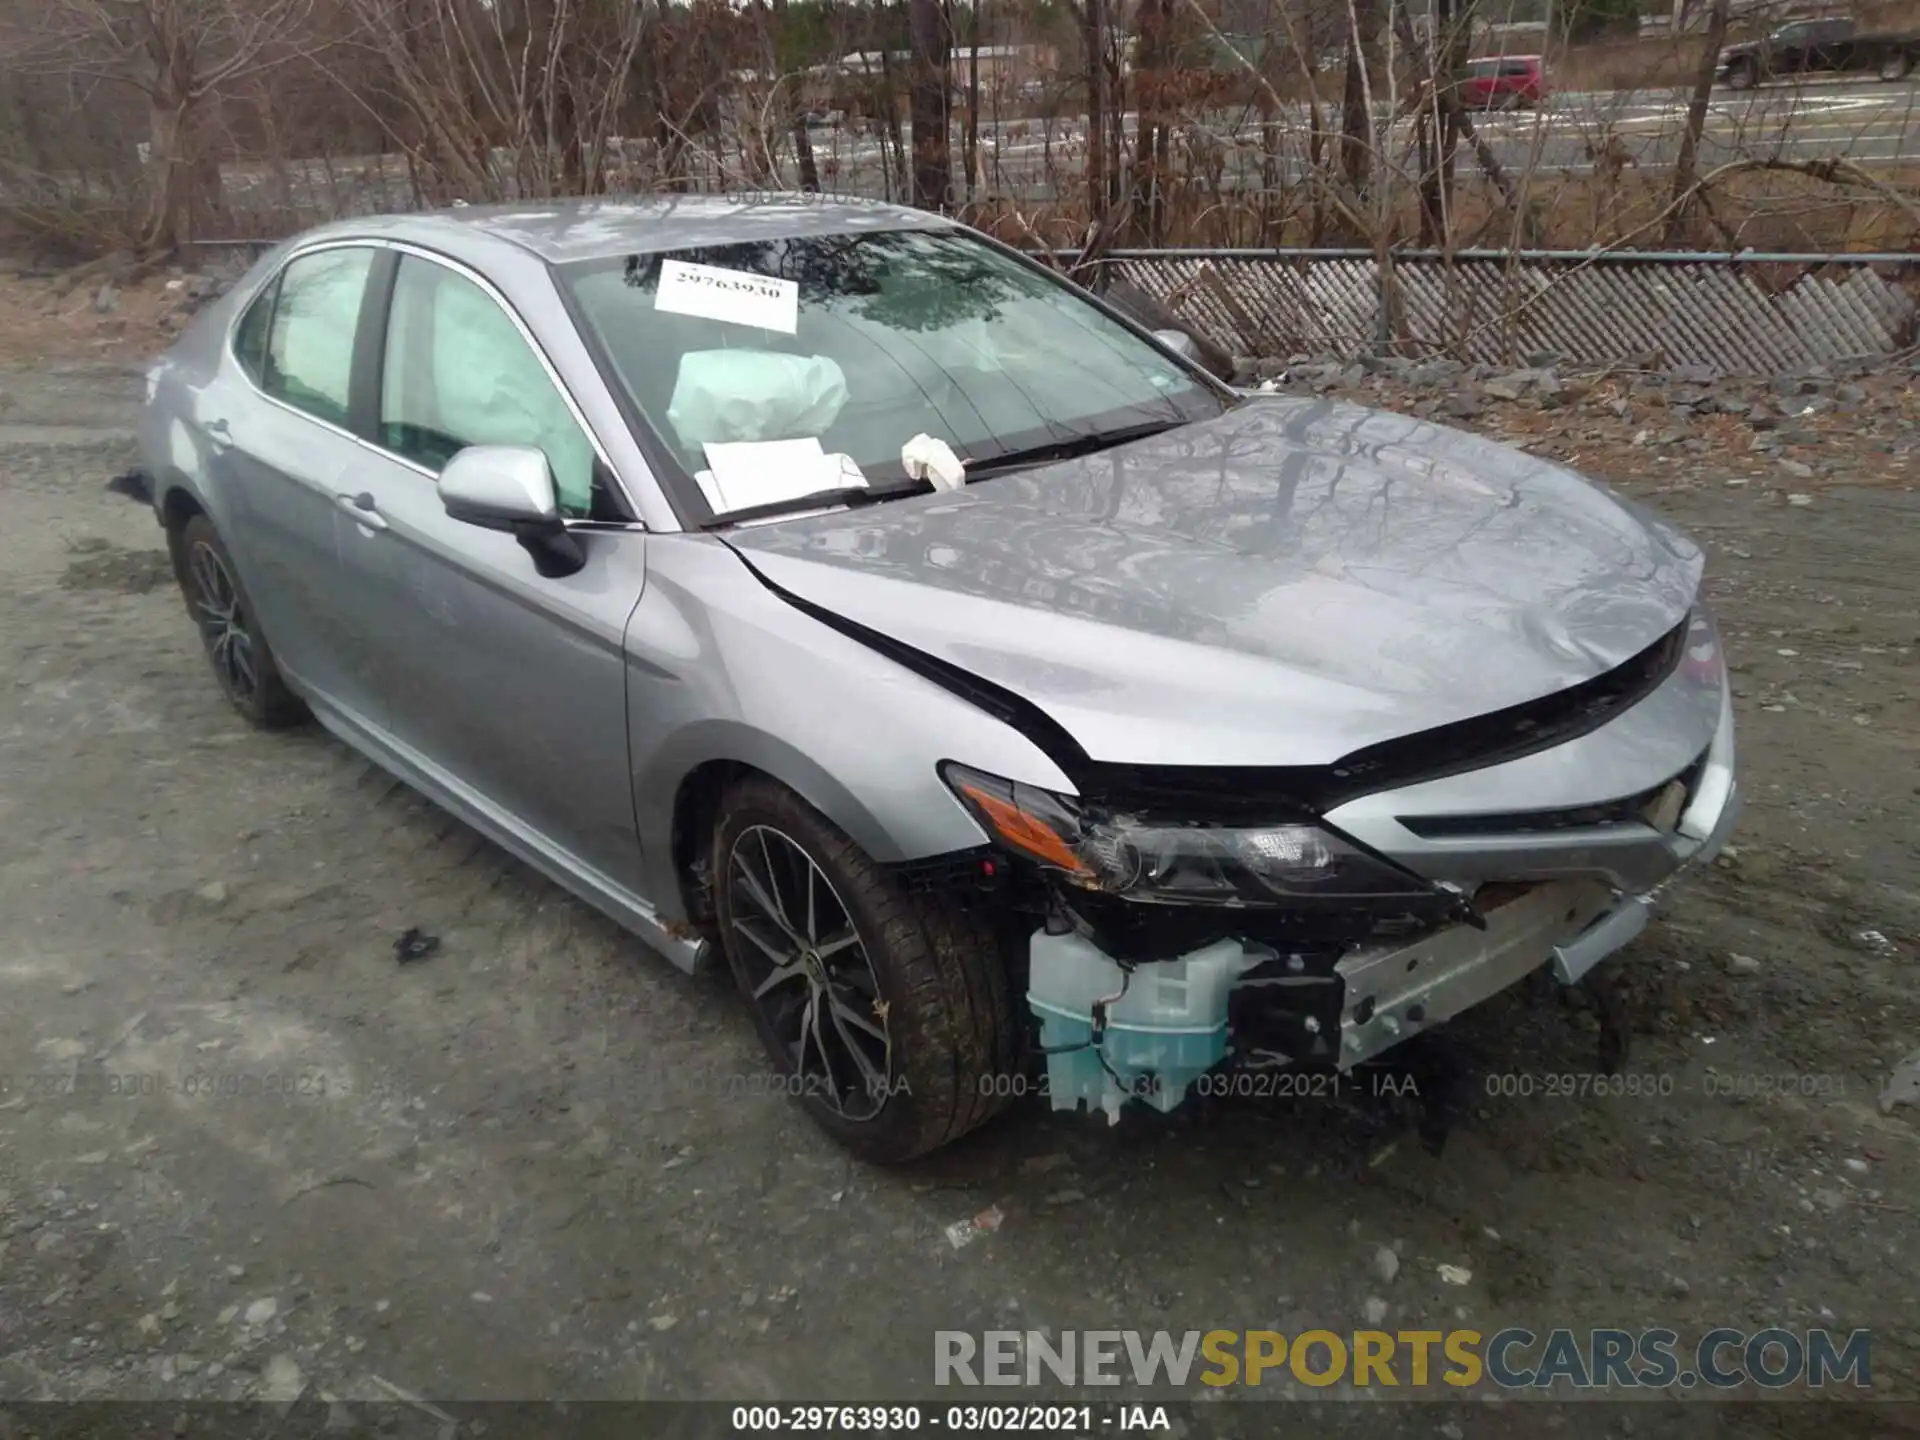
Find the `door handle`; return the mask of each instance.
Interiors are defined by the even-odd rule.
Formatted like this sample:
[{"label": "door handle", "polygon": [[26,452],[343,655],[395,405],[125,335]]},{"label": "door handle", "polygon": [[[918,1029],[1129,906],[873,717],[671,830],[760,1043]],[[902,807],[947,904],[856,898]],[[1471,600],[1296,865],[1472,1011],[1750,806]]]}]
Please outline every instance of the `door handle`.
[{"label": "door handle", "polygon": [[342,493],[336,496],[336,503],[350,515],[356,523],[370,530],[383,531],[389,528],[387,520],[379,513],[376,500],[370,492],[361,492],[356,495]]},{"label": "door handle", "polygon": [[225,419],[217,418],[207,422],[204,429],[210,443],[217,449],[224,450],[230,448],[234,442],[229,424]]}]

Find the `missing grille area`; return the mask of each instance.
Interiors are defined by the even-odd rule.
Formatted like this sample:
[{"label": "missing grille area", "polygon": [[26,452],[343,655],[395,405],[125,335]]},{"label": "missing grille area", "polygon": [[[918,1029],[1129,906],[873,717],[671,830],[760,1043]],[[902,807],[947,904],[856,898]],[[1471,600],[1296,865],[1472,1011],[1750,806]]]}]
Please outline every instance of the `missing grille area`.
[{"label": "missing grille area", "polygon": [[1478,836],[1535,834],[1633,824],[1649,824],[1648,814],[1672,784],[1682,785],[1681,812],[1691,800],[1706,761],[1706,750],[1686,768],[1675,776],[1634,795],[1583,806],[1535,810],[1435,816],[1398,816],[1398,823],[1421,838],[1450,838]]}]

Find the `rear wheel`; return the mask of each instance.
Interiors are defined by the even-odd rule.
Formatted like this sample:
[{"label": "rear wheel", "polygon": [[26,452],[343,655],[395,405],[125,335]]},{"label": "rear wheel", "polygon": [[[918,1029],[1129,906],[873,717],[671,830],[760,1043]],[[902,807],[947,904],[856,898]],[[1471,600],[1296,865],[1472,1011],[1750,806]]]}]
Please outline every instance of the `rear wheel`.
[{"label": "rear wheel", "polygon": [[175,554],[176,571],[188,611],[198,629],[216,679],[231,705],[253,724],[269,729],[296,725],[307,717],[306,707],[285,684],[233,562],[212,522],[204,514],[191,517],[181,529]]},{"label": "rear wheel", "polygon": [[714,837],[715,895],[724,952],[768,1054],[787,1088],[821,1127],[847,1148],[870,1162],[899,1163],[941,1147],[985,1121],[1007,1105],[1020,1034],[1011,1010],[1007,969],[987,917],[943,896],[908,892],[825,817],[770,779],[737,784],[722,803]]},{"label": "rear wheel", "polygon": [[1914,56],[1907,52],[1895,52],[1883,58],[1878,70],[1879,77],[1884,81],[1895,82],[1906,78],[1914,70]]}]

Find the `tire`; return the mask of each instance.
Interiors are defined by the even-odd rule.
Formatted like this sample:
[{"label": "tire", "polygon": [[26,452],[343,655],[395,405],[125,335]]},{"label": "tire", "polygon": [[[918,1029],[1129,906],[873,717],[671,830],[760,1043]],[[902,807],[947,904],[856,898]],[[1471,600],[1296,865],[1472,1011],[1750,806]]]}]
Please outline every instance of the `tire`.
[{"label": "tire", "polygon": [[1728,68],[1727,83],[1729,87],[1738,90],[1750,89],[1756,84],[1758,77],[1757,68],[1753,63],[1746,61],[1737,61]]},{"label": "tire", "polygon": [[180,531],[175,559],[176,576],[190,617],[199,631],[217,682],[233,707],[254,726],[273,730],[301,724],[309,715],[303,702],[286,686],[234,564],[214,525],[203,513],[190,518]]},{"label": "tire", "polygon": [[[722,948],[768,1055],[789,1092],[824,1131],[860,1158],[879,1164],[898,1164],[943,1147],[1006,1108],[1021,1059],[1023,1033],[1013,1014],[1008,968],[987,913],[970,909],[943,895],[908,891],[827,819],[777,782],[757,777],[734,785],[721,802],[713,840],[713,873]],[[809,1041],[802,1030],[810,1012],[819,1018],[823,979],[829,1008]],[[809,893],[814,910],[810,919],[801,912]],[[771,919],[775,906],[790,919]]]},{"label": "tire", "polygon": [[1907,78],[1914,70],[1914,55],[1903,51],[1890,54],[1883,59],[1878,69],[1879,79],[1888,82],[1896,82]]}]

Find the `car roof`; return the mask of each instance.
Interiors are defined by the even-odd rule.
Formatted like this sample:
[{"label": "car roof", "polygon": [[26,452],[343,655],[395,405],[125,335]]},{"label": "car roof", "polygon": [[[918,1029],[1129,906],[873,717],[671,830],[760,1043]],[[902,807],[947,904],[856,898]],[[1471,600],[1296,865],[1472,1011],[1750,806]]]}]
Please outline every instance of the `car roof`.
[{"label": "car roof", "polygon": [[572,199],[475,206],[460,205],[444,210],[371,217],[329,225],[312,235],[378,235],[445,248],[468,248],[483,237],[509,243],[554,264],[760,240],[904,229],[954,229],[954,222],[936,214],[878,202],[797,194],[774,194],[747,198],[703,195],[655,195],[600,199]]}]

